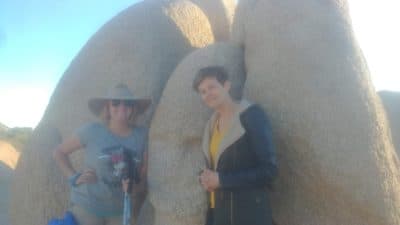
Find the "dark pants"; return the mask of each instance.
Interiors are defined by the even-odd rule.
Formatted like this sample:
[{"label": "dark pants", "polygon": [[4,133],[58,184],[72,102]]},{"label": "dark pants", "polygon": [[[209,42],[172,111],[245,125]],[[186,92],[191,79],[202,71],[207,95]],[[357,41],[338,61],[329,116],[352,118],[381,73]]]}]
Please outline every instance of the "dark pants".
[{"label": "dark pants", "polygon": [[[209,208],[207,212],[206,223],[205,225],[213,225],[214,223],[214,209],[210,208]],[[273,220],[272,219],[272,224],[275,225],[277,225],[277,223]]]},{"label": "dark pants", "polygon": [[207,212],[206,225],[213,225],[214,223],[214,209],[210,208],[209,208]]}]

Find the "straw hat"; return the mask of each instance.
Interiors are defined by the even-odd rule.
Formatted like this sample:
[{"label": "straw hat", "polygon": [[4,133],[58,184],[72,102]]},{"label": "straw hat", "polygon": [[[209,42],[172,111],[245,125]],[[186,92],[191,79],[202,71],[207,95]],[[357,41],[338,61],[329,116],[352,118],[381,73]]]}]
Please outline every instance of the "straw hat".
[{"label": "straw hat", "polygon": [[103,109],[105,104],[110,100],[129,100],[134,101],[134,105],[135,111],[139,114],[143,113],[149,107],[151,103],[151,100],[146,98],[139,98],[135,97],[133,93],[128,87],[128,86],[122,83],[119,83],[108,90],[107,94],[103,96],[91,98],[88,102],[88,106],[91,112],[97,116],[99,116]]}]

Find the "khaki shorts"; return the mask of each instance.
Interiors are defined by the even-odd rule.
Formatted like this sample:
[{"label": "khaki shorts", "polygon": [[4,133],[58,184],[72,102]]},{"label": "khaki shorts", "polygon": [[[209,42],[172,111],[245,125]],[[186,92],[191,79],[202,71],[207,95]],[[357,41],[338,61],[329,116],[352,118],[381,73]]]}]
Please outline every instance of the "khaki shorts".
[{"label": "khaki shorts", "polygon": [[112,217],[108,217],[104,218],[102,217],[98,217],[92,214],[91,214],[81,207],[76,205],[75,205],[71,207],[71,211],[77,221],[79,225],[121,225],[122,223],[122,216]]}]

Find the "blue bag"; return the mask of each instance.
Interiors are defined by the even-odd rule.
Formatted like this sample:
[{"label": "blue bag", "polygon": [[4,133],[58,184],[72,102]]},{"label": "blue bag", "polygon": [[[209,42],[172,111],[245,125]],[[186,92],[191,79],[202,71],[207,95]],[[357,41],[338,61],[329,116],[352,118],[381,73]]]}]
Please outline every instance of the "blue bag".
[{"label": "blue bag", "polygon": [[51,219],[48,223],[48,225],[78,225],[78,224],[75,219],[73,215],[70,211],[66,211],[64,218],[60,219]]}]

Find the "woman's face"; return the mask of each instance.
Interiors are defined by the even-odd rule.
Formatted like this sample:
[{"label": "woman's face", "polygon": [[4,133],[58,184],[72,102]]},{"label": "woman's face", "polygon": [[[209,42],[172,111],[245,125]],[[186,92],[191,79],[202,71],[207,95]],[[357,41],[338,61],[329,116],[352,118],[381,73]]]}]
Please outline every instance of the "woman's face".
[{"label": "woman's face", "polygon": [[201,82],[198,87],[198,91],[201,97],[203,102],[209,107],[213,109],[217,108],[226,101],[230,99],[229,91],[230,87],[230,83],[226,80],[224,84],[219,83],[217,79],[213,77],[208,77],[201,81]]},{"label": "woman's face", "polygon": [[130,117],[133,112],[134,109],[133,108],[134,102],[130,100],[120,100],[116,99],[114,100],[109,100],[108,104],[110,116],[110,120],[113,120],[117,122],[128,122]]}]

